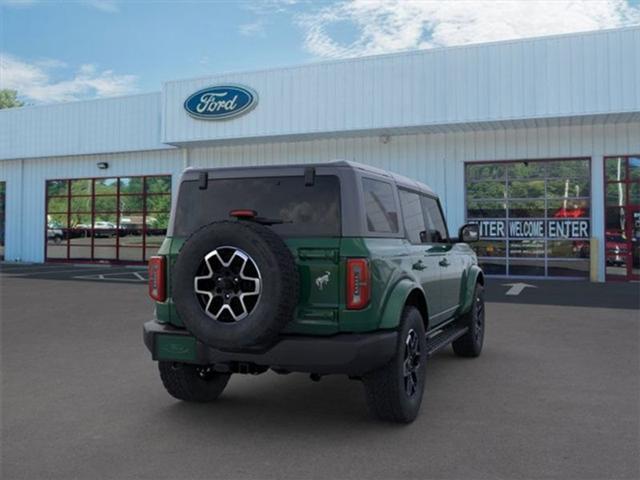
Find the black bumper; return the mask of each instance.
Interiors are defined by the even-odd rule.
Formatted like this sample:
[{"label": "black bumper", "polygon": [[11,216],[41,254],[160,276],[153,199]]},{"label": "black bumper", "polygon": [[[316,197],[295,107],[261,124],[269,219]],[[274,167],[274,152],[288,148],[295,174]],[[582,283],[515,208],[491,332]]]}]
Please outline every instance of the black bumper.
[{"label": "black bumper", "polygon": [[284,336],[270,348],[261,352],[247,351],[231,352],[213,348],[195,339],[188,331],[153,321],[144,324],[144,343],[150,351],[154,360],[171,361],[178,361],[203,365],[244,363],[297,372],[305,372],[321,374],[336,374],[361,375],[376,369],[391,360],[396,350],[397,338],[397,331],[384,331],[362,334],[339,334],[329,337],[307,336]]}]

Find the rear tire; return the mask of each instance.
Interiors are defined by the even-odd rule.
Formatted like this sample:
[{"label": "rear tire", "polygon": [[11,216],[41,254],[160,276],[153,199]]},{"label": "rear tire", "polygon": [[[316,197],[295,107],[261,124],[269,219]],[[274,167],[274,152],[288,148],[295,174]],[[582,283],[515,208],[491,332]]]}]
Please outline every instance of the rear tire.
[{"label": "rear tire", "polygon": [[463,357],[478,357],[481,353],[483,345],[485,321],[484,289],[481,284],[477,283],[474,292],[473,302],[469,312],[460,317],[459,321],[461,326],[468,326],[468,332],[451,344],[456,355]]},{"label": "rear tire", "polygon": [[425,380],[425,366],[427,350],[424,325],[421,313],[414,306],[406,306],[403,311],[399,329],[397,347],[395,356],[386,366],[363,377],[367,401],[370,410],[373,415],[382,420],[400,423],[410,423],[416,418],[420,408],[423,395]]},{"label": "rear tire", "polygon": [[172,362],[159,362],[158,364],[161,378],[163,385],[170,395],[177,399],[189,402],[210,402],[216,400],[224,390],[227,384],[231,374],[215,372],[208,367]]}]

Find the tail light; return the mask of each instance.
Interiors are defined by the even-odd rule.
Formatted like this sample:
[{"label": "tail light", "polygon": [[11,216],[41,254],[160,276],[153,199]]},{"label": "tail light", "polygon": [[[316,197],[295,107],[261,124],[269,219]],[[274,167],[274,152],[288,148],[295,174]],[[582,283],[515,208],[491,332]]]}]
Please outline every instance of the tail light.
[{"label": "tail light", "polygon": [[358,310],[362,309],[368,305],[370,298],[370,276],[368,260],[361,258],[352,258],[347,260],[347,280],[346,278],[347,292],[346,305],[348,309]]},{"label": "tail light", "polygon": [[166,281],[165,276],[165,256],[154,256],[149,259],[148,267],[149,277],[149,294],[152,299],[159,302],[164,302],[166,299],[166,290],[165,285]]}]

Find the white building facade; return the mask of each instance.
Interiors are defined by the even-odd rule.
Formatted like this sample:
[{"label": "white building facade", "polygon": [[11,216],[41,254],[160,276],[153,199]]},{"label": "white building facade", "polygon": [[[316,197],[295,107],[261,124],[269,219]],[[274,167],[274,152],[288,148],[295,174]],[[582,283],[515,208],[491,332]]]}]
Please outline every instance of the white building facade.
[{"label": "white building facade", "polygon": [[[451,233],[467,222],[480,222],[483,240],[475,247],[486,271],[493,275],[578,278],[598,280],[640,280],[640,27],[377,56],[293,67],[166,82],[159,93],[0,111],[0,191],[3,250],[5,261],[142,262],[158,248],[181,171],[188,166],[208,167],[354,160],[396,172],[428,184],[440,195]],[[213,86],[224,100],[225,88],[246,88],[255,95],[248,109],[227,118],[198,118],[188,112],[185,103],[194,94]],[[233,111],[234,103],[219,106]]]}]

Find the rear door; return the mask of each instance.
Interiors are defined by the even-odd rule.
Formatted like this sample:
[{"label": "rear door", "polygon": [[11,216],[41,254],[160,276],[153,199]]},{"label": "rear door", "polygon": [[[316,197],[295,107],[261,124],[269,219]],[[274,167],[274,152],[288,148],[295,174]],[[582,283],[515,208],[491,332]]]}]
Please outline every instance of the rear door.
[{"label": "rear door", "polygon": [[431,255],[437,258],[437,267],[440,273],[440,316],[439,321],[444,321],[454,314],[459,304],[461,281],[464,266],[462,258],[458,255],[454,245],[449,240],[447,228],[439,201],[433,197],[422,195],[422,202]]},{"label": "rear door", "polygon": [[441,273],[438,263],[440,259],[445,257],[443,253],[432,251],[431,245],[426,242],[427,229],[421,201],[421,194],[399,187],[399,193],[405,230],[410,258],[408,268],[422,286],[426,296],[430,317],[437,322],[439,315],[442,310],[440,277]]}]

